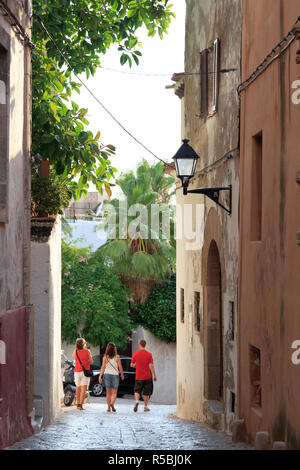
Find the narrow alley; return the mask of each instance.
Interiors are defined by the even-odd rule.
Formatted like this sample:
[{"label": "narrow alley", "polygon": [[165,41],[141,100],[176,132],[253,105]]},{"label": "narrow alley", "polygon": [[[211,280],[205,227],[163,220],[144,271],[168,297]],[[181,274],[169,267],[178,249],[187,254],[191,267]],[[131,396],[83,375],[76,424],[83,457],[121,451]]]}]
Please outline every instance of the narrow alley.
[{"label": "narrow alley", "polygon": [[13,445],[8,450],[138,450],[228,450],[251,449],[245,444],[232,444],[231,437],[221,432],[217,432],[202,424],[178,419],[175,415],[176,406],[151,404],[151,411],[145,414],[143,410],[143,403],[141,403],[137,413],[133,412],[133,398],[119,398],[116,403],[117,413],[107,413],[105,397],[97,398],[91,397],[83,412],[78,411],[75,406],[63,407],[54,423],[46,428],[42,432]]}]

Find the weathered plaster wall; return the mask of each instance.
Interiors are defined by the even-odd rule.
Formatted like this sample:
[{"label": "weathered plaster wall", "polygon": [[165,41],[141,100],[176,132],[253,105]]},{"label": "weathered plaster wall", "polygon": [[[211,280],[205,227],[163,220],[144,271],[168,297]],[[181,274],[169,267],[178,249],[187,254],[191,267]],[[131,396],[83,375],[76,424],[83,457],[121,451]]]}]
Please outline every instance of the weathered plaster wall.
[{"label": "weathered plaster wall", "polygon": [[[177,206],[191,204],[193,208],[192,220],[193,228],[200,227],[202,239],[194,250],[186,250],[186,240],[177,240],[177,356],[181,358],[177,365],[177,381],[178,417],[200,420],[204,419],[203,406],[206,399],[205,392],[205,350],[207,330],[206,325],[206,300],[205,280],[207,273],[207,256],[210,244],[215,239],[221,258],[222,282],[222,300],[224,393],[223,391],[224,426],[228,429],[233,416],[231,412],[231,392],[237,393],[237,357],[236,338],[233,342],[228,339],[229,319],[229,302],[234,302],[235,314],[235,330],[237,325],[238,228],[239,170],[239,104],[237,89],[240,79],[241,33],[241,0],[187,0],[185,52],[185,72],[200,71],[200,52],[209,47],[216,38],[220,38],[221,46],[220,69],[235,67],[236,71],[220,75],[219,98],[218,112],[212,116],[205,119],[200,118],[200,75],[185,76],[185,109],[185,137],[190,139],[190,144],[200,157],[196,170],[196,176],[190,184],[190,189],[232,185],[232,212],[231,217],[209,199],[199,195],[183,196],[181,191],[177,190]],[[200,292],[201,329],[199,334],[195,329],[193,306],[194,300],[194,291]],[[180,288],[185,289],[185,323],[180,320]],[[196,219],[196,204],[204,204],[203,218]],[[211,222],[211,210],[215,214]],[[208,164],[212,166],[201,172]],[[232,159],[227,159],[227,154],[232,155]]]},{"label": "weathered plaster wall", "polygon": [[154,384],[154,389],[153,394],[151,397],[151,401],[155,403],[168,404],[176,404],[176,344],[172,343],[166,343],[158,338],[149,331],[139,327],[136,331],[132,333],[132,354],[138,350],[138,341],[141,339],[145,339],[147,343],[145,348],[152,353],[153,357],[157,380]]},{"label": "weathered plaster wall", "polygon": [[[8,164],[7,181],[8,185],[7,202],[7,222],[0,225],[0,339],[6,343],[8,360],[6,364],[0,364],[0,398],[4,398],[0,403],[0,448],[28,436],[32,431],[28,417],[32,410],[32,377],[33,365],[31,359],[32,333],[31,327],[33,310],[26,306],[30,303],[29,292],[30,206],[30,148],[31,136],[30,132],[31,114],[30,107],[31,93],[31,51],[26,49],[13,30],[5,17],[0,13],[0,28],[10,39],[9,53],[9,70],[8,103],[7,108],[9,120],[8,147]],[[31,23],[28,14],[22,9],[26,5],[21,2],[11,1],[7,3],[30,36]],[[2,140],[0,158],[6,158],[4,150],[5,144]],[[30,0],[25,3],[29,10],[32,4]],[[3,127],[0,131],[2,139],[5,135]],[[0,171],[4,167],[1,163]]]},{"label": "weathered plaster wall", "polygon": [[[279,60],[275,61],[242,95],[241,137],[241,219],[239,300],[240,308],[240,383],[239,387],[240,403],[240,416],[245,419],[249,436],[253,440],[257,431],[269,431],[271,440],[287,441],[290,448],[300,448],[299,367],[291,362],[292,342],[300,338],[299,308],[300,262],[300,250],[296,243],[296,233],[299,229],[300,197],[299,187],[296,183],[296,172],[300,170],[299,159],[300,134],[299,130],[300,106],[291,102],[291,86],[293,81],[299,78],[299,67],[296,63],[296,53],[300,45],[296,40]],[[264,0],[263,4],[258,0],[245,0],[243,12],[244,21],[243,34],[243,79],[247,78],[270,51],[291,29],[299,16],[300,4],[299,0]],[[261,130],[263,134],[262,171],[262,232],[261,241],[250,241],[251,183],[252,137]],[[249,367],[249,343],[261,350],[261,382],[262,404],[260,408],[252,406]]]},{"label": "weathered plaster wall", "polygon": [[0,14],[0,25],[11,37],[10,89],[9,122],[9,167],[8,172],[9,178],[8,182],[9,186],[8,193],[8,224],[0,223],[0,312],[15,308],[24,305],[23,278],[23,246],[26,241],[25,237],[24,228],[25,219],[24,212],[24,179],[23,175],[24,169],[23,134],[24,124],[24,115],[23,111],[24,103],[24,47],[10,30],[8,23],[7,23]]},{"label": "weathered plaster wall", "polygon": [[34,358],[35,366],[34,389],[34,395],[43,399],[44,403],[44,424],[49,424],[54,418],[59,410],[62,391],[61,372],[61,252],[61,224],[60,217],[58,217],[47,242],[31,242],[31,249],[32,256],[31,263],[32,267],[31,272],[31,299],[35,306],[35,339]]}]

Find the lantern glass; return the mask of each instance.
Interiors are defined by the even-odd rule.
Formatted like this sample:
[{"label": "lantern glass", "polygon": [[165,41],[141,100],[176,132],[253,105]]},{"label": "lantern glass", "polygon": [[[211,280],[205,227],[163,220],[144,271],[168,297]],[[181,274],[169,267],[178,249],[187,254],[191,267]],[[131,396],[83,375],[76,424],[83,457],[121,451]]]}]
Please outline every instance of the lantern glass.
[{"label": "lantern glass", "polygon": [[194,175],[195,167],[196,160],[193,158],[178,158],[176,161],[177,167],[177,171],[178,177],[191,177]]}]

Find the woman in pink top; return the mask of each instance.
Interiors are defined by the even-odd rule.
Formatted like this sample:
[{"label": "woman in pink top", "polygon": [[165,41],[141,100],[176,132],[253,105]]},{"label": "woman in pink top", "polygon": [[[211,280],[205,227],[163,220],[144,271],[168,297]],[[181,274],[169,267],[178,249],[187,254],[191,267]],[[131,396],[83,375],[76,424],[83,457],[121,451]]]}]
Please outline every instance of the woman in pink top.
[{"label": "woman in pink top", "polygon": [[86,370],[90,370],[90,366],[93,362],[90,351],[86,347],[86,341],[82,338],[77,338],[75,346],[76,348],[73,353],[73,357],[75,358],[75,367],[74,371],[76,390],[76,401],[78,410],[83,410],[82,404],[83,404],[87,389],[88,385],[89,387],[90,378],[85,376],[81,365],[81,363]]}]

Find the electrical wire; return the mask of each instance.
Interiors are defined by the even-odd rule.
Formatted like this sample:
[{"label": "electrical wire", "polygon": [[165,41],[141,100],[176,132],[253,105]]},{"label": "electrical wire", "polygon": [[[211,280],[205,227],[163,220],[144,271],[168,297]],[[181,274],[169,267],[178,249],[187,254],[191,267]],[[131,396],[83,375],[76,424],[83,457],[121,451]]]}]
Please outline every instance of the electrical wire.
[{"label": "electrical wire", "polygon": [[[236,152],[240,150],[237,146],[236,148],[230,150],[220,157],[218,158],[210,164],[203,168],[198,171],[196,171],[194,177],[191,179],[193,179],[200,175],[204,173],[207,173],[214,170],[218,168],[229,160],[239,155],[237,154],[234,156],[233,154]],[[178,186],[177,188],[176,186],[176,191],[183,188],[183,186]],[[224,160],[222,164],[221,162],[218,166],[216,166],[220,161]]]},{"label": "electrical wire", "polygon": [[[285,37],[281,39],[281,40],[264,59],[247,79],[238,86],[238,94],[245,90],[261,75],[265,72],[270,65],[286,51],[295,40],[296,38],[295,32],[293,30],[289,31]],[[300,18],[299,16],[295,24],[296,25],[300,22]],[[278,48],[280,52],[276,53],[276,51]]]},{"label": "electrical wire", "polygon": [[[52,36],[47,29],[42,20],[38,15],[34,14],[39,23],[55,47],[70,69],[79,81],[104,110],[118,125],[125,132],[148,152],[154,157],[163,163],[167,166],[173,169],[173,166],[163,160],[155,154],[148,148],[130,132],[123,125],[108,109],[96,96],[79,76],[75,73],[74,69],[68,60],[58,46]],[[101,67],[103,69],[115,72],[128,74],[132,75],[149,76],[153,77],[156,76],[169,76],[173,74],[145,74],[135,73],[123,71]],[[228,73],[237,70],[232,68],[230,69],[221,69],[217,72],[205,72],[204,75],[219,73]],[[198,72],[186,72],[178,74],[182,76],[191,75],[201,75],[204,73]]]},{"label": "electrical wire", "polygon": [[[168,77],[172,76],[175,72],[169,73],[162,73],[164,74],[156,73],[145,73],[131,72],[120,70],[118,70],[106,67],[101,66],[98,70],[104,70],[116,73],[118,73],[137,76],[150,77]],[[234,68],[230,68],[228,69],[221,69],[216,72],[213,71],[209,72],[184,72],[176,74],[179,75],[183,77],[185,76],[200,75],[206,75],[232,72],[238,70]]]},{"label": "electrical wire", "polygon": [[19,39],[24,43],[24,45],[28,46],[32,49],[35,49],[35,46],[26,32],[18,20],[15,16],[10,10],[7,6],[7,5],[3,3],[3,0],[0,0],[0,11],[8,20],[12,28],[16,34]]},{"label": "electrical wire", "polygon": [[90,89],[82,79],[75,73],[73,68],[69,61],[65,56],[56,43],[47,29],[42,20],[38,15],[34,14],[34,15],[41,26],[61,56],[67,64],[75,76],[83,86],[98,103],[102,108],[118,125],[126,133],[141,146],[154,157],[163,163],[173,169],[172,165],[169,164],[156,155],[149,149],[129,131],[125,128],[123,124],[119,121],[98,98]]}]

